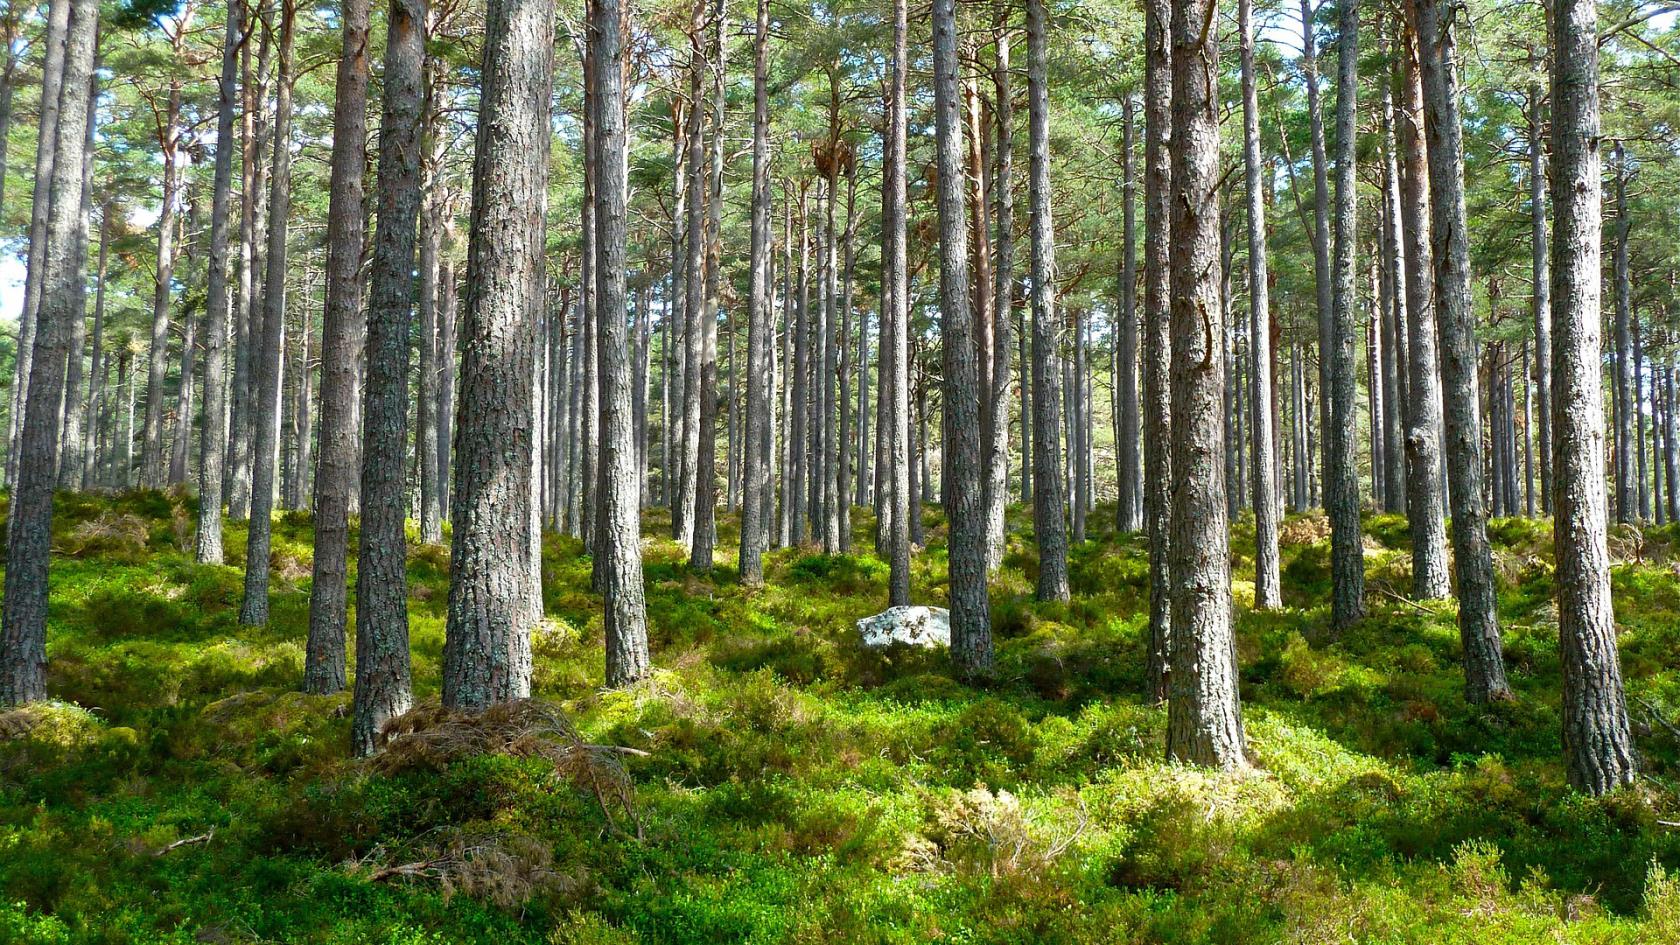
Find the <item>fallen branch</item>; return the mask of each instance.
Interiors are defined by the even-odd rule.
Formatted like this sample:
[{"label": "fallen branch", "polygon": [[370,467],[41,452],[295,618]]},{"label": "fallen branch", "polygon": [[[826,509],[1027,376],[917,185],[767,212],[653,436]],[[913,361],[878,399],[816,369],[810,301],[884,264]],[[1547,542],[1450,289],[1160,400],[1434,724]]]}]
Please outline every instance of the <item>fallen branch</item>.
[{"label": "fallen branch", "polygon": [[379,868],[368,874],[368,881],[373,882],[382,882],[397,878],[423,878],[439,876],[439,868],[442,861],[436,860],[422,861]]},{"label": "fallen branch", "polygon": [[166,845],[155,852],[154,856],[162,856],[178,848],[186,846],[207,843],[213,838],[214,829],[206,833],[191,837],[180,839]]},{"label": "fallen branch", "polygon": [[1650,720],[1654,723],[1662,727],[1678,740],[1680,740],[1680,727],[1663,716],[1652,703],[1643,698],[1638,698],[1639,702],[1645,709]]},{"label": "fallen branch", "polygon": [[1418,602],[1402,596],[1384,587],[1378,586],[1378,590],[1391,599],[1408,606],[1427,616],[1438,617],[1449,616],[1444,612],[1429,608]]}]

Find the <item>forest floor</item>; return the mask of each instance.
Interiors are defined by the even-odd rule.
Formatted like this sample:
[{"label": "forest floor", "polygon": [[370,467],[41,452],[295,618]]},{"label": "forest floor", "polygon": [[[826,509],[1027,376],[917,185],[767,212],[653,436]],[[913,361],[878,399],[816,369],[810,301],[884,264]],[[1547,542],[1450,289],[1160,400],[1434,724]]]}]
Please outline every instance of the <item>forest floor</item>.
[{"label": "forest floor", "polygon": [[[774,552],[762,591],[737,588],[732,567],[691,575],[657,515],[648,521],[647,586],[656,675],[632,691],[602,693],[601,611],[579,543],[552,537],[546,549],[547,624],[535,638],[535,692],[569,714],[577,733],[543,713],[506,714],[472,725],[422,710],[406,747],[371,763],[346,761],[348,698],[300,695],[312,540],[307,516],[286,516],[276,530],[273,622],[262,630],[237,627],[243,525],[230,522],[228,567],[192,563],[190,504],[164,493],[60,498],[55,530],[49,684],[57,702],[0,714],[0,941],[11,943],[234,942],[340,943],[1207,942],[1676,942],[1679,938],[1680,802],[1680,532],[1666,528],[1612,535],[1621,652],[1646,771],[1637,788],[1597,801],[1567,790],[1559,755],[1559,663],[1547,523],[1512,520],[1493,523],[1513,703],[1475,709],[1464,702],[1451,604],[1410,604],[1403,519],[1366,518],[1371,617],[1334,645],[1308,645],[1328,616],[1328,543],[1322,518],[1292,517],[1283,528],[1285,611],[1252,613],[1250,583],[1238,581],[1238,651],[1253,772],[1223,776],[1163,762],[1165,711],[1141,697],[1147,566],[1141,542],[1102,530],[1073,551],[1071,605],[1033,603],[1030,525],[1014,510],[1007,565],[992,587],[999,679],[984,689],[955,681],[941,654],[865,652],[851,624],[884,606],[887,567],[874,556]],[[446,549],[413,545],[409,564],[415,685],[421,703],[437,700],[447,598]],[[915,599],[943,600],[943,530],[930,510],[929,547],[915,559]],[[1252,527],[1237,525],[1233,573],[1251,575]]]}]

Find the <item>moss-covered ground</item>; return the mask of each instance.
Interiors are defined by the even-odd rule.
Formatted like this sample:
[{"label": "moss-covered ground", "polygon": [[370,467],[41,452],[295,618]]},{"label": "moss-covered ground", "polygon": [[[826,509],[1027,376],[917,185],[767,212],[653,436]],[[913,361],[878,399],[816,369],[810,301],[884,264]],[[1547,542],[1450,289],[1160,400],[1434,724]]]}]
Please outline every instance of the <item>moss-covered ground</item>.
[{"label": "moss-covered ground", "polygon": [[[346,761],[348,698],[300,695],[312,540],[307,516],[277,523],[273,623],[257,630],[237,626],[243,526],[229,523],[227,567],[192,563],[190,505],[162,493],[59,499],[53,572],[49,703],[0,715],[0,943],[774,943],[1073,942],[1674,943],[1680,938],[1680,613],[1679,532],[1657,529],[1612,535],[1621,649],[1645,772],[1637,788],[1597,801],[1567,790],[1559,755],[1559,681],[1549,525],[1517,520],[1494,522],[1506,655],[1517,700],[1483,709],[1465,704],[1451,603],[1409,603],[1404,521],[1367,518],[1371,617],[1337,643],[1310,646],[1327,619],[1327,531],[1320,518],[1292,518],[1284,528],[1285,611],[1252,613],[1250,584],[1236,584],[1239,661],[1253,772],[1220,776],[1163,761],[1164,710],[1141,697],[1147,572],[1141,542],[1103,529],[1073,551],[1071,605],[1034,604],[1030,524],[1013,512],[1009,554],[991,592],[1000,672],[983,688],[955,680],[938,654],[863,652],[851,622],[884,606],[887,567],[871,554],[772,553],[764,590],[739,589],[728,558],[709,577],[690,573],[657,514],[647,521],[647,586],[656,675],[632,691],[603,692],[600,605],[579,543],[551,536],[545,553],[548,622],[534,640],[537,695],[564,708],[587,743],[623,748],[633,819],[528,752],[490,751],[384,765]],[[409,564],[417,698],[437,699],[445,620],[447,550],[414,544]],[[915,598],[938,604],[944,594],[942,523],[929,511],[930,546],[915,559]],[[1252,529],[1236,526],[1233,573],[1251,575]],[[859,516],[856,546],[868,548],[869,523]],[[734,547],[734,520],[725,519],[721,547]]]}]

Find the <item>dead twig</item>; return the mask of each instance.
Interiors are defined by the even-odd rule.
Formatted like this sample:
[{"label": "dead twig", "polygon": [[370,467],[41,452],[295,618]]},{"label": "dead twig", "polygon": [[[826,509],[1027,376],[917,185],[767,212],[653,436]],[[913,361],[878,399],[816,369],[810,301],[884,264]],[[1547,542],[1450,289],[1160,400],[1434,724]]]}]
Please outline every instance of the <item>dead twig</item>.
[{"label": "dead twig", "polygon": [[154,856],[160,857],[180,847],[199,844],[206,844],[213,838],[215,830],[195,836],[177,840],[166,845],[155,852]]}]

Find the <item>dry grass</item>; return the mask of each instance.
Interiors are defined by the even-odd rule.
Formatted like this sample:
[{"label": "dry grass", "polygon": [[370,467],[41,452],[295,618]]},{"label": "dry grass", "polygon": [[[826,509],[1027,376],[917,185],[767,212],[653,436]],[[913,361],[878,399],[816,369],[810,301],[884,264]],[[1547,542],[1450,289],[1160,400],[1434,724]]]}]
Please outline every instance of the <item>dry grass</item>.
[{"label": "dry grass", "polygon": [[527,699],[496,705],[478,713],[449,709],[435,703],[423,704],[389,721],[382,732],[386,748],[372,759],[372,764],[387,775],[412,770],[439,770],[458,760],[488,754],[540,759],[552,767],[556,779],[593,793],[611,830],[624,833],[614,812],[620,812],[639,838],[642,830],[633,807],[631,782],[619,759],[622,754],[636,754],[637,750],[586,743],[562,708],[541,700]]},{"label": "dry grass", "polygon": [[55,554],[71,557],[85,557],[97,555],[131,556],[142,554],[147,550],[149,539],[149,525],[145,519],[136,514],[105,511],[95,518],[84,521],[73,527],[53,550]]}]

